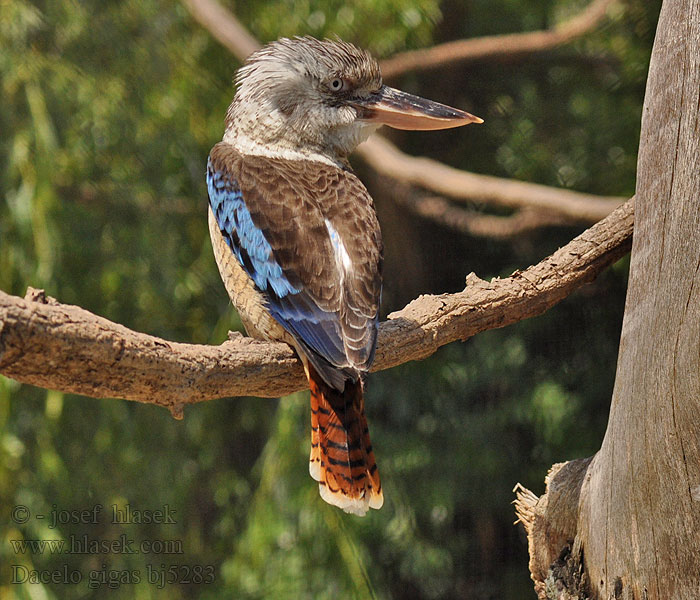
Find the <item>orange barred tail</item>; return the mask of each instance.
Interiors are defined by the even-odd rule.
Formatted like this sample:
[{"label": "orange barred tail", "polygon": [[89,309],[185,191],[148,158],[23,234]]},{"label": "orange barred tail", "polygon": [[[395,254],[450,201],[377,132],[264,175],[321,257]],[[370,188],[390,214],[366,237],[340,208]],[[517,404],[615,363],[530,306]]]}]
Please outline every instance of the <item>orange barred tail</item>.
[{"label": "orange barred tail", "polygon": [[383,494],[364,412],[364,403],[361,379],[354,383],[347,381],[343,393],[327,385],[309,362],[307,368],[311,394],[311,449],[309,469],[312,477],[319,482],[319,491],[323,500],[342,509],[346,512],[363,516],[369,508],[379,509],[383,504]]}]

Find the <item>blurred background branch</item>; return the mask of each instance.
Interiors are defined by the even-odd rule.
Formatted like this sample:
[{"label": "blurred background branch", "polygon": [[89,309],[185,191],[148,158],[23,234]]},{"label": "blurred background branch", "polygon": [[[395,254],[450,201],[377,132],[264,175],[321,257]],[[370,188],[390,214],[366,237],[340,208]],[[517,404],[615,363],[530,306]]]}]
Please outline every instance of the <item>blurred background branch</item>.
[{"label": "blurred background branch", "polygon": [[441,226],[465,235],[503,240],[527,233],[542,227],[563,225],[568,222],[566,218],[559,214],[527,207],[506,216],[491,215],[457,206],[443,197],[416,194],[409,186],[399,186],[395,188],[393,196],[395,202],[423,218],[428,219]]},{"label": "blurred background branch", "polygon": [[428,158],[408,156],[383,137],[375,135],[359,146],[356,152],[380,174],[457,199],[506,208],[533,208],[545,211],[552,215],[559,215],[571,222],[593,223],[605,217],[626,199],[621,197],[603,197],[531,183],[471,173],[457,169]]},{"label": "blurred background branch", "polygon": [[479,60],[513,60],[530,54],[547,51],[570,42],[588,33],[601,23],[610,7],[617,0],[592,0],[585,9],[579,13],[547,30],[521,33],[489,36],[451,41],[428,48],[399,53],[392,57],[381,62],[381,68],[384,78],[391,79],[409,72],[418,72],[455,64]]},{"label": "blurred background branch", "polygon": [[198,22],[218,41],[224,46],[236,57],[241,61],[260,47],[260,44],[232,14],[215,0],[181,0],[193,18]]}]

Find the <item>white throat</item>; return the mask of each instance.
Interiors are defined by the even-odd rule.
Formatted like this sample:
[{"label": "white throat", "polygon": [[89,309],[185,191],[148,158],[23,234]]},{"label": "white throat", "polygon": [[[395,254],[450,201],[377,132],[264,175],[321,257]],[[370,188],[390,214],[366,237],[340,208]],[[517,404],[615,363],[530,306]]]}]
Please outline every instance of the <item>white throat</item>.
[{"label": "white throat", "polygon": [[246,135],[238,133],[230,129],[225,132],[223,137],[223,141],[235,147],[238,152],[245,155],[261,156],[271,158],[278,158],[286,160],[299,160],[320,162],[325,164],[342,168],[346,165],[342,162],[320,152],[310,149],[296,148],[290,145],[283,143],[277,143],[259,142]]}]

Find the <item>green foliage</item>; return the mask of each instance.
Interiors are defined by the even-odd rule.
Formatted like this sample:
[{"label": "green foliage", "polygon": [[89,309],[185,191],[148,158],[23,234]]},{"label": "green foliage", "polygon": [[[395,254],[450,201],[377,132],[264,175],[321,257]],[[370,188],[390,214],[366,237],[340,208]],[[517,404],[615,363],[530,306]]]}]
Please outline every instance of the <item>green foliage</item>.
[{"label": "green foliage", "polygon": [[267,2],[241,3],[238,13],[252,28],[260,40],[269,41],[283,36],[310,35],[318,38],[338,36],[343,39],[351,39],[356,43],[371,50],[378,56],[385,56],[408,47],[423,47],[431,44],[433,27],[442,17],[438,2],[434,0],[362,0],[358,2],[348,3],[341,0],[272,0]]},{"label": "green foliage", "polygon": [[[540,493],[547,468],[554,462],[594,453],[602,438],[612,386],[624,297],[626,265],[624,260],[595,283],[541,317],[446,347],[429,359],[370,376],[367,410],[386,495],[386,507],[360,520],[324,505],[307,470],[309,407],[304,393],[280,400],[227,399],[188,408],[184,422],[177,422],[159,408],[112,400],[94,400],[23,386],[0,376],[0,597],[5,598],[243,598],[522,598],[532,594],[521,530],[512,526],[511,488],[518,481]],[[215,344],[240,325],[221,285],[209,246],[203,176],[207,152],[220,137],[237,62],[189,17],[183,5],[162,0],[103,2],[0,0],[0,290],[22,295],[28,284],[133,328],[176,340]],[[393,134],[405,149],[472,170],[605,194],[632,194],[644,80],[659,3],[630,0],[600,30],[569,46],[520,61],[475,64],[404,77],[396,85],[475,111],[487,120],[484,126],[435,134]],[[358,2],[268,0],[237,3],[238,15],[264,41],[284,35],[342,36],[383,56],[447,39],[535,29],[575,14],[584,1],[374,0]],[[385,312],[400,308],[405,296],[458,289],[471,270],[482,276],[504,275],[540,259],[579,232],[571,228],[551,229],[508,243],[470,239],[415,220],[412,255],[392,256],[397,246],[387,245]],[[10,541],[80,538],[84,533],[93,539],[175,540],[184,553],[18,553]],[[33,515],[87,509],[99,504],[105,509],[98,523],[12,522],[12,508],[26,505]],[[213,567],[214,582],[160,586],[147,582],[148,567],[157,571],[180,565]],[[82,572],[81,584],[11,584],[11,566]],[[176,523],[112,524],[111,505],[141,509],[174,509]],[[407,282],[402,265],[422,263],[426,275]],[[109,572],[141,575],[141,583],[109,581]],[[389,201],[374,193],[381,213]],[[90,572],[103,584],[87,585]]]}]

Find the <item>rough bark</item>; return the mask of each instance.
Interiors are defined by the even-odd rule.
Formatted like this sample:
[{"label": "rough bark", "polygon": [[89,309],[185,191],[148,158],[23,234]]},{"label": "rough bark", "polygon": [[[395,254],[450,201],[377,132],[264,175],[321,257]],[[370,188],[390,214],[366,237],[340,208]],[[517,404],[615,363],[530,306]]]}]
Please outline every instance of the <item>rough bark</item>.
[{"label": "rough bark", "polygon": [[[600,451],[577,470],[575,464],[556,465],[548,477],[546,493],[539,499],[522,488],[518,492],[518,510],[529,534],[532,575],[540,598],[693,599],[700,596],[700,370],[700,0],[667,0],[663,5],[648,78],[638,162],[637,206],[629,285],[609,421]],[[574,559],[563,575],[557,561],[567,550]],[[568,588],[565,581],[582,572],[585,586]],[[564,502],[552,502],[555,496]]]},{"label": "rough bark", "polygon": [[[217,347],[177,343],[132,331],[78,307],[64,305],[33,291],[24,299],[0,293],[0,373],[26,383],[96,397],[117,397],[167,406],[179,417],[183,405],[219,397],[244,395],[275,397],[306,388],[306,383],[300,363],[288,345],[256,341],[238,336]],[[427,358],[441,346],[488,329],[504,326],[544,312],[629,251],[633,226],[633,202],[629,201],[545,260],[508,278],[486,282],[470,274],[464,292],[419,297],[380,325],[378,345],[373,370],[382,370],[408,361]]]}]

